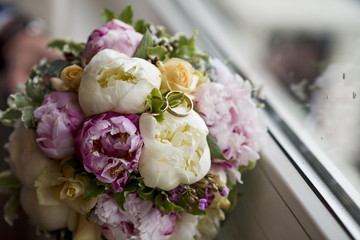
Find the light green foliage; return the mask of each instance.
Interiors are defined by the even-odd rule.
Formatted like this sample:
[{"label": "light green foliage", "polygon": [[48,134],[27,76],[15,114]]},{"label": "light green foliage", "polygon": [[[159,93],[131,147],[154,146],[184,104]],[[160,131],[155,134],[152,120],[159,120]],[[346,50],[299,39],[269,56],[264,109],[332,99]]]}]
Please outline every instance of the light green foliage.
[{"label": "light green foliage", "polygon": [[119,15],[117,17],[113,11],[107,8],[104,8],[101,13],[101,18],[104,23],[106,23],[114,19],[118,19],[130,25],[132,24],[133,12],[131,5],[127,5]]},{"label": "light green foliage", "polygon": [[33,113],[36,108],[40,106],[46,94],[52,91],[50,84],[45,82],[44,78],[59,77],[61,71],[68,63],[63,60],[57,60],[51,63],[44,62],[39,65],[34,67],[25,84],[25,88],[18,92],[9,96],[8,101],[8,109],[0,113],[0,121],[4,124],[9,126],[13,126],[16,121],[21,120],[27,127],[34,128],[36,124],[34,120]]},{"label": "light green foliage", "polygon": [[146,59],[148,58],[148,51],[147,53],[148,48],[153,46],[153,40],[149,31],[146,31],[140,43],[136,52],[135,52],[133,57],[136,57]]},{"label": "light green foliage", "polygon": [[133,12],[131,5],[127,5],[120,14],[118,18],[122,21],[126,23],[131,25],[132,24]]},{"label": "light green foliage", "polygon": [[239,168],[239,172],[242,173],[246,171],[251,170],[254,168],[255,168],[256,164],[256,161],[250,161],[249,160],[248,165],[244,166],[240,166]]},{"label": "light green foliage", "polygon": [[227,160],[214,138],[209,134],[207,136],[207,140],[210,151],[211,158],[219,159],[223,160]]},{"label": "light green foliage", "polygon": [[11,226],[13,226],[14,222],[14,221],[18,216],[17,210],[18,210],[20,202],[19,197],[19,195],[12,195],[5,205],[4,208],[4,218],[7,223]]},{"label": "light green foliage", "polygon": [[8,171],[9,172],[4,172],[0,174],[0,194],[7,194],[11,195],[4,207],[4,218],[7,223],[11,226],[13,226],[14,221],[18,216],[17,212],[19,205],[19,199],[21,184],[19,180],[13,175]]},{"label": "light green foliage", "polygon": [[74,58],[80,58],[81,53],[83,50],[85,46],[85,43],[78,43],[71,41],[70,41],[63,39],[56,39],[54,40],[49,42],[48,44],[48,48],[59,51],[60,53],[64,55],[69,54],[73,55]]},{"label": "light green foliage", "polygon": [[[155,88],[154,88],[151,93],[147,95],[146,100],[147,111],[151,113],[159,113],[163,111],[166,106],[166,101],[159,89]],[[164,118],[163,114],[161,114],[159,115],[154,117],[158,120],[160,122],[164,120]]]},{"label": "light green foliage", "polygon": [[94,198],[103,193],[106,191],[106,187],[105,184],[102,183],[97,180],[98,179],[92,178],[88,186],[85,189],[85,191],[83,197],[84,200],[88,200],[92,198]]}]

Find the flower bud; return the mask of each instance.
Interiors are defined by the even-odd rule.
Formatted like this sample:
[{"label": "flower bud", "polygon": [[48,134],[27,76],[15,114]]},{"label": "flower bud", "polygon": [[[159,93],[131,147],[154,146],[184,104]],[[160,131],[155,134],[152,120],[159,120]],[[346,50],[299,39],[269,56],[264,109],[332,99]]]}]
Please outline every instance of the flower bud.
[{"label": "flower bud", "polygon": [[63,81],[66,88],[70,91],[77,91],[79,87],[82,76],[83,70],[80,66],[73,64],[75,65],[68,66],[63,69],[61,73],[61,78]]}]

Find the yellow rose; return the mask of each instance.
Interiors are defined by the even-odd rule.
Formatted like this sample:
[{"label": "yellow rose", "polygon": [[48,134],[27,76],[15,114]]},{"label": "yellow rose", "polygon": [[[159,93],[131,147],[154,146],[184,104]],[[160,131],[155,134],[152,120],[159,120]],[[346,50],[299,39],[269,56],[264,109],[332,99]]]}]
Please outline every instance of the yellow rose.
[{"label": "yellow rose", "polygon": [[161,86],[161,90],[176,90],[181,91],[185,93],[189,93],[193,92],[196,88],[198,84],[199,80],[199,76],[194,74],[195,70],[190,63],[184,60],[176,58],[172,58],[164,63],[163,66],[159,67],[163,74],[163,78]]},{"label": "yellow rose", "polygon": [[63,81],[66,88],[70,91],[77,91],[79,87],[81,79],[82,79],[83,70],[84,69],[79,66],[74,64],[75,65],[71,65],[64,68],[61,73],[61,78]]}]

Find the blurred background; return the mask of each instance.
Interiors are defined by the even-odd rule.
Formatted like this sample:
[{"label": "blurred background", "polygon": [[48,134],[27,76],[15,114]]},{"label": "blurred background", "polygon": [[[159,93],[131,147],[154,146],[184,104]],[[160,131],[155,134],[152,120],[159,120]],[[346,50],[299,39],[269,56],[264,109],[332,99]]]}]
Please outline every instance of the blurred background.
[{"label": "blurred background", "polygon": [[[154,23],[166,26],[170,33],[181,31],[191,35],[195,27],[199,32],[199,45],[206,50],[214,47],[220,51],[215,53],[216,57],[233,64],[241,74],[262,88],[267,101],[298,137],[320,158],[326,169],[332,172],[341,186],[350,192],[352,196],[358,197],[360,189],[360,67],[360,1],[354,0],[291,0],[270,0],[266,1],[244,0],[195,0],[172,1],[168,0],[127,1],[119,0],[25,0],[0,0],[0,25],[1,109],[5,109],[7,96],[16,89],[17,83],[23,83],[32,66],[44,57],[51,59],[57,56],[45,49],[48,38],[67,38],[84,43],[92,30],[101,25],[100,12],[105,6],[119,13],[123,7],[130,3],[134,10],[134,19],[144,18]],[[27,222],[25,217],[16,222],[15,228],[7,228],[3,220],[0,220],[0,232],[9,234],[7,239],[38,239],[32,227],[25,227]],[[1,145],[5,144],[12,130],[1,126]],[[0,147],[2,158],[8,154]],[[2,162],[0,166],[4,170],[7,166]],[[1,205],[6,200],[2,196]]]}]

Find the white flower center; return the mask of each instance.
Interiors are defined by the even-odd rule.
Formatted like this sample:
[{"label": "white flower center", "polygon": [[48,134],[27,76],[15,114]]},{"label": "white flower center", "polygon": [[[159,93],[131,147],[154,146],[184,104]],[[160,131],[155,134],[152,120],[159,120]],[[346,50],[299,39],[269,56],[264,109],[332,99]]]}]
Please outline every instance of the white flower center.
[{"label": "white flower center", "polygon": [[138,80],[136,76],[124,70],[125,69],[121,66],[115,68],[109,67],[105,67],[101,69],[100,70],[97,75],[96,79],[99,84],[102,88],[105,88],[109,86],[109,83],[116,81],[125,81],[132,84],[136,84]]},{"label": "white flower center", "polygon": [[[199,129],[196,129],[187,124],[183,125],[170,129],[167,127],[160,124],[155,137],[156,140],[164,144],[170,145],[180,150],[183,157],[182,168],[193,173],[196,177],[198,172],[197,166],[200,159],[204,152],[204,148],[200,146],[205,146],[203,139],[202,134]],[[171,158],[171,155],[166,157]]]}]

